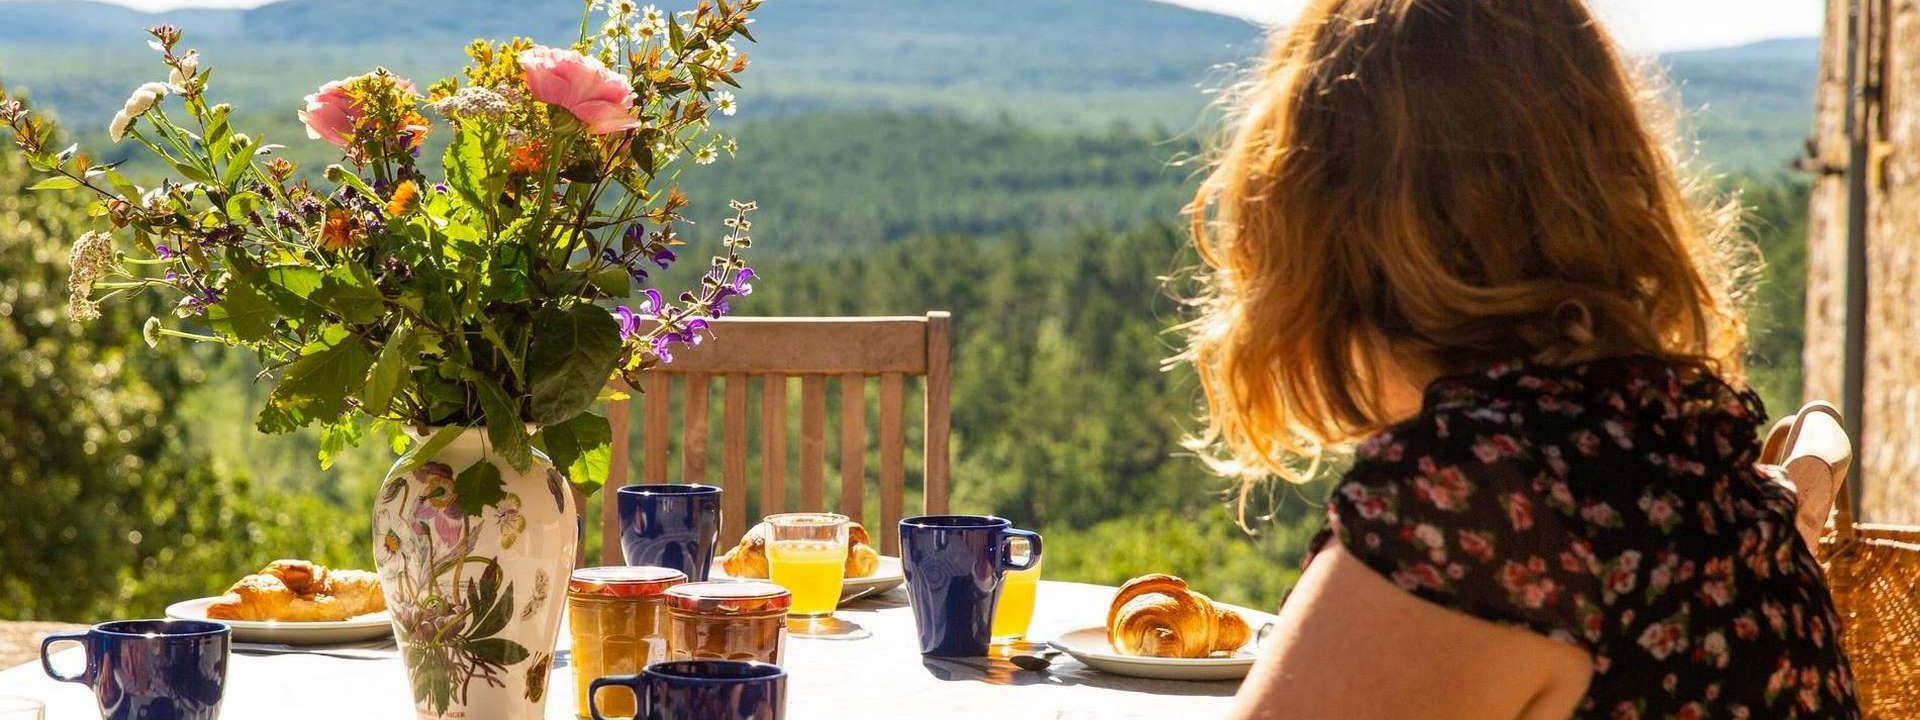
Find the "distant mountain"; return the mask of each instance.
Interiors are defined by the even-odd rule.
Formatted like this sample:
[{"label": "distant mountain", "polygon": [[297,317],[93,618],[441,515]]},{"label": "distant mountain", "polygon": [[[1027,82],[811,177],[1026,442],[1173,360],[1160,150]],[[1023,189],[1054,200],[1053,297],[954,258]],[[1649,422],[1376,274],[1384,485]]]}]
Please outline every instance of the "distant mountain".
[{"label": "distant mountain", "polygon": [[[763,117],[851,110],[951,113],[990,119],[1003,114],[1026,124],[1060,128],[1099,128],[1117,122],[1185,130],[1201,125],[1210,89],[1225,86],[1265,45],[1261,29],[1243,20],[1146,0],[775,0],[764,5],[753,28],[761,42],[741,45],[756,61],[744,79],[746,116]],[[468,38],[527,35],[548,43],[568,42],[578,33],[580,2],[570,0],[288,0],[249,10],[200,10],[147,14],[112,5],[84,1],[0,0],[0,81],[29,87],[40,101],[91,124],[111,114],[135,79],[157,74],[139,28],[164,20],[181,25],[219,73],[217,92],[243,106],[281,117],[309,87],[380,63],[421,81],[453,73],[462,62],[460,49]],[[1798,38],[1664,56],[1709,156],[1723,169],[1771,171],[1785,166],[1810,126],[1819,40]],[[683,0],[658,0],[666,8],[687,5]]]}]

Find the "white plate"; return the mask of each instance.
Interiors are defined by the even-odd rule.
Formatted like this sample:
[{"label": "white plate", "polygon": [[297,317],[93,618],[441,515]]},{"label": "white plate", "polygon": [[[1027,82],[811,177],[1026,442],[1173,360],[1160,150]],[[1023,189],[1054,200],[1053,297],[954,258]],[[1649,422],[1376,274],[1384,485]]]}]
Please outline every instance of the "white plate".
[{"label": "white plate", "polygon": [[1077,629],[1064,633],[1048,644],[1092,668],[1115,674],[1147,678],[1178,680],[1239,680],[1245,677],[1256,660],[1252,644],[1235,651],[1232,655],[1203,658],[1163,658],[1126,655],[1115,651],[1108,642],[1105,627],[1096,626]]},{"label": "white plate", "polygon": [[[322,645],[359,642],[392,635],[390,614],[385,610],[339,621],[293,622],[269,621],[213,620],[231,626],[233,640],[247,642],[278,643],[293,645]],[[207,620],[206,608],[221,598],[208,597],[174,603],[166,609],[166,616],[176,619]]]},{"label": "white plate", "polygon": [[[870,597],[890,590],[905,582],[900,558],[881,555],[874,573],[861,577],[848,577],[843,579],[842,598],[858,594],[864,597]],[[716,558],[709,572],[709,580],[729,580],[742,579],[729,576]]]}]

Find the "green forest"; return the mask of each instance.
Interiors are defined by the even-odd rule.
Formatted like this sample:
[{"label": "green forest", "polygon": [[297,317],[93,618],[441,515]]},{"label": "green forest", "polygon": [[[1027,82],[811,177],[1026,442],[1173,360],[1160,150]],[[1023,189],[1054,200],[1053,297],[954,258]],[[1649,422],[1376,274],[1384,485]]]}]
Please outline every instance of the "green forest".
[{"label": "green forest", "polygon": [[[1204,86],[1218,86],[1219,62],[1249,55],[1258,33],[1218,18],[1145,3],[1115,3],[1104,16],[1086,0],[992,0],[998,14],[957,12],[898,33],[910,11],[852,14],[843,0],[786,0],[793,8],[767,18],[766,84],[743,91],[743,120],[722,127],[741,142],[739,156],[690,171],[679,183],[693,200],[691,237],[715,238],[728,199],[755,200],[757,292],[737,305],[749,315],[953,314],[954,509],[1000,514],[1048,536],[1047,577],[1114,584],[1147,571],[1172,572],[1222,600],[1271,609],[1297,576],[1300,553],[1321,520],[1325,478],[1303,486],[1275,485],[1255,495],[1240,527],[1227,485],[1179,447],[1198,422],[1201,397],[1189,370],[1163,367],[1178,348],[1185,276],[1195,264],[1178,211],[1191,194],[1207,139]],[[67,249],[87,223],[78,196],[26,192],[30,175],[7,141],[0,151],[0,359],[0,491],[12,509],[0,515],[0,619],[75,620],[158,614],[169,602],[221,592],[235,577],[277,557],[304,557],[346,567],[369,567],[372,492],[394,453],[375,440],[319,468],[317,435],[260,436],[251,422],[265,394],[252,359],[215,348],[143,343],[139,327],[163,301],[115,305],[95,324],[71,324],[64,315]],[[1785,170],[1809,124],[1812,66],[1806,40],[1734,53],[1691,53],[1665,58],[1694,117],[1698,149],[1749,209],[1749,229],[1769,262],[1752,309],[1752,380],[1775,412],[1798,403],[1807,183]],[[46,16],[0,31],[0,78],[65,118],[72,140],[105,149],[102,118],[154,66],[142,47],[80,56],[58,43],[99,37],[81,32],[60,3],[23,3]],[[330,160],[323,146],[305,141],[289,109],[306,88],[382,56],[429,80],[459,42],[433,38],[449,52],[431,57],[400,40],[372,37],[367,45],[235,44],[221,81],[241,107],[235,126],[281,143],[311,171]],[[515,28],[527,21],[512,3],[483,3],[477,20]],[[269,7],[279,27],[306,26],[297,2]],[[238,34],[256,16],[207,16],[207,25]],[[1070,29],[1057,43],[1032,40],[1044,28]],[[964,38],[991,37],[983,53]],[[929,13],[948,4],[911,2]]]},{"label": "green forest", "polygon": [[[1237,527],[1224,485],[1178,447],[1199,414],[1197,389],[1188,371],[1161,369],[1179,340],[1168,331],[1182,318],[1177,278],[1195,262],[1177,218],[1190,173],[1168,163],[1182,151],[1148,131],[1044,132],[993,122],[877,114],[796,120],[743,130],[750,151],[693,194],[714,203],[731,177],[766,192],[761,290],[742,304],[753,315],[918,314],[934,308],[954,311],[954,507],[1000,514],[1048,535],[1050,577],[1114,583],[1147,571],[1174,572],[1228,601],[1272,607],[1295,577],[1298,556],[1320,519],[1320,486],[1280,486],[1257,498],[1249,514],[1252,535]],[[169,602],[219,591],[238,570],[284,555],[365,566],[369,494],[392,456],[385,447],[360,447],[323,472],[315,464],[316,437],[258,435],[249,422],[262,397],[248,359],[206,347],[144,346],[138,327],[158,306],[118,306],[98,325],[71,325],[62,313],[65,251],[84,219],[73,198],[24,191],[25,167],[10,154],[0,170],[0,354],[12,359],[0,374],[0,447],[9,499],[35,512],[0,516],[0,567],[27,569],[0,575],[0,617],[72,619],[157,612]],[[1755,309],[1754,379],[1773,408],[1796,403],[1806,190],[1799,180],[1780,176],[1728,180],[1752,209],[1750,227],[1771,261]],[[857,155],[866,167],[924,167],[894,183],[878,172],[848,172],[865,183],[824,190],[807,175],[836,153]],[[935,143],[964,161],[927,160]]]}]

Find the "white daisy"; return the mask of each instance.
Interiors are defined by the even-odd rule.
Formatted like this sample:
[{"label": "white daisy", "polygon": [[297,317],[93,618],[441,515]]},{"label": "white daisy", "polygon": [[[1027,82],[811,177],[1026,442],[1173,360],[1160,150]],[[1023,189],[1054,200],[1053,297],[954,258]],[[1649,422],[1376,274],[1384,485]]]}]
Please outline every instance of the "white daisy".
[{"label": "white daisy", "polygon": [[723,91],[715,93],[714,100],[715,107],[725,116],[734,116],[738,109],[738,105],[735,97],[731,92]]}]

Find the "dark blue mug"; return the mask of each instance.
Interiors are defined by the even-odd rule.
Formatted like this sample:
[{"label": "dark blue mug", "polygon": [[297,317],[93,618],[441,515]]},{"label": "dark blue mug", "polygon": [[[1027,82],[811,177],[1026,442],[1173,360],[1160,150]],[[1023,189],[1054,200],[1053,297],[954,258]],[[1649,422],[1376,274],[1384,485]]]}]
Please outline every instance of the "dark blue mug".
[{"label": "dark blue mug", "polygon": [[[1033,532],[1011,528],[1008,520],[992,516],[934,515],[908,518],[899,522],[903,565],[922,654],[939,657],[974,657],[986,655],[990,644],[992,618],[1005,571],[1029,569],[1041,559],[1042,537]],[[1024,563],[1015,564],[1009,541],[1015,537],[1027,538],[1031,549]]]},{"label": "dark blue mug", "polygon": [[785,672],[780,666],[757,662],[724,660],[686,660],[660,663],[649,666],[639,675],[606,676],[596,679],[590,684],[589,709],[593,720],[606,720],[596,704],[600,688],[611,686],[625,687],[633,692],[638,710],[635,720],[782,720],[785,715]]},{"label": "dark blue mug", "polygon": [[683,571],[693,583],[707,580],[715,553],[721,518],[721,487],[696,484],[643,484],[620,487],[617,493],[623,555],[627,565],[664,567]]},{"label": "dark blue mug", "polygon": [[[44,672],[55,680],[85,684],[93,689],[104,720],[213,720],[219,716],[231,642],[229,626],[217,622],[189,620],[133,620],[101,623],[84,632],[51,634],[42,641],[41,656]],[[49,659],[53,643],[73,640],[84,646],[86,669],[78,675],[62,675],[54,669]]]}]

